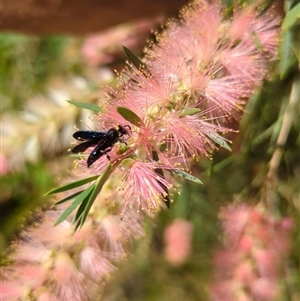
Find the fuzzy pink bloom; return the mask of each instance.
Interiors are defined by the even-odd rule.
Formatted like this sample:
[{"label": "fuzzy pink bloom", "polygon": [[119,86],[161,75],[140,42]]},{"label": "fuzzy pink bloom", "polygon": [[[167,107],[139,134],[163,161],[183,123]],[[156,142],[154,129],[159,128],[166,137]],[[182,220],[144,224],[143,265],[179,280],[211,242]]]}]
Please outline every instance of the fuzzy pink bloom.
[{"label": "fuzzy pink bloom", "polygon": [[[279,27],[280,18],[275,15],[272,9],[261,15],[256,7],[244,7],[235,10],[232,19],[229,19],[223,6],[218,2],[196,0],[182,10],[180,21],[170,21],[163,33],[157,36],[158,43],[148,45],[142,67],[128,66],[120,76],[120,86],[115,90],[108,90],[108,102],[101,104],[104,110],[99,116],[99,130],[108,129],[118,125],[131,127],[130,137],[126,142],[125,151],[120,151],[120,143],[116,143],[110,153],[111,161],[114,165],[113,175],[118,175],[122,180],[120,191],[112,196],[117,206],[122,198],[122,209],[131,207],[141,210],[155,211],[165,199],[161,197],[171,185],[156,172],[158,168],[148,167],[159,162],[162,170],[190,170],[193,162],[201,157],[211,157],[212,152],[228,142],[223,136],[232,130],[228,125],[229,121],[240,118],[247,100],[261,83],[267,72],[267,61],[274,57],[278,43]],[[92,165],[90,170],[92,174],[104,172],[108,162],[107,157],[103,156]],[[118,112],[119,107],[132,111],[140,119],[133,121]],[[135,163],[121,163],[127,159]],[[86,155],[90,153],[92,149],[88,149]],[[154,153],[158,158],[154,159]]]},{"label": "fuzzy pink bloom", "polygon": [[144,210],[148,212],[155,211],[159,208],[163,199],[166,194],[166,189],[168,189],[172,186],[169,182],[157,174],[154,170],[160,166],[153,162],[147,163],[135,161],[130,166],[127,171],[122,178],[121,181],[117,187],[122,195],[122,199],[127,200],[123,207],[124,212],[126,212],[127,208],[136,208],[137,211]]},{"label": "fuzzy pink bloom", "polygon": [[84,276],[77,269],[74,263],[72,258],[67,254],[61,252],[55,259],[54,263],[53,261],[52,279],[54,287],[53,288],[53,293],[58,300],[69,300],[80,301],[86,299],[88,295],[85,289],[84,284]]},{"label": "fuzzy pink bloom", "polygon": [[264,51],[270,55],[275,55],[277,50],[278,42],[278,35],[276,34],[278,30],[278,26],[280,22],[280,18],[272,8],[264,14],[260,15],[255,12],[256,8],[252,7],[249,7],[241,11],[237,11],[235,14],[230,27],[229,36],[233,42],[237,40],[242,40],[250,49],[250,51],[257,52],[258,42],[260,47],[262,47],[262,51]]},{"label": "fuzzy pink bloom", "polygon": [[1,287],[0,296],[1,300],[6,301],[14,301],[19,299],[23,296],[26,296],[27,292],[27,290],[26,286],[14,282],[14,279],[6,279],[4,274],[5,272],[1,268],[0,272],[3,279],[1,279]]},{"label": "fuzzy pink bloom", "polygon": [[[183,20],[182,24],[171,22],[168,27],[168,31],[160,37],[158,46],[151,48],[148,52],[149,61],[145,62],[151,66],[150,70],[160,78],[175,82],[182,94],[185,90],[186,95],[193,95],[193,99],[201,103],[200,108],[204,105],[208,106],[212,104],[217,105],[215,116],[220,116],[220,121],[224,122],[228,118],[238,118],[244,106],[244,100],[253,93],[253,88],[260,85],[262,78],[266,73],[266,61],[265,54],[270,57],[274,56],[278,42],[278,27],[280,19],[272,10],[259,17],[259,12],[250,8],[240,9],[235,12],[232,22],[223,22],[223,9],[220,3],[211,3],[204,1],[195,1],[182,12]],[[265,53],[260,52],[259,45],[264,49]],[[221,115],[227,116],[222,121]]]},{"label": "fuzzy pink bloom", "polygon": [[57,298],[48,292],[41,292],[37,298],[36,300],[39,301],[60,301]]},{"label": "fuzzy pink bloom", "polygon": [[4,154],[0,153],[0,176],[2,176],[8,173],[9,169],[8,167],[8,163],[6,157],[5,158]]},{"label": "fuzzy pink bloom", "polygon": [[79,267],[80,271],[87,277],[94,281],[94,280],[98,280],[102,278],[114,270],[115,267],[105,258],[100,250],[92,247],[86,247],[80,254]]},{"label": "fuzzy pink bloom", "polygon": [[[98,295],[102,284],[115,269],[115,263],[127,254],[126,246],[131,239],[143,236],[142,217],[138,217],[135,211],[129,210],[122,221],[120,216],[105,212],[100,217],[98,212],[91,212],[93,223],[88,222],[72,236],[72,225],[67,219],[56,227],[52,227],[62,210],[49,210],[41,220],[40,226],[35,226],[23,232],[14,246],[15,251],[12,255],[13,265],[1,269],[2,284],[1,298],[8,301],[23,300],[30,297],[39,300],[61,301],[70,300],[74,301],[93,300]],[[96,200],[95,207],[97,208],[102,200]]]},{"label": "fuzzy pink bloom", "polygon": [[290,233],[292,226],[286,228],[281,225],[286,224],[292,225],[292,221],[285,218],[277,221],[267,215],[262,213],[258,209],[242,205],[235,207],[232,206],[224,209],[222,213],[223,228],[226,235],[225,244],[225,249],[216,253],[214,261],[216,279],[212,289],[213,300],[222,300],[226,301],[237,300],[255,300],[270,301],[279,294],[280,286],[280,268],[290,248]]},{"label": "fuzzy pink bloom", "polygon": [[113,62],[119,57],[124,56],[124,52],[122,46],[123,45],[131,49],[138,49],[141,47],[140,43],[146,39],[149,35],[149,31],[154,27],[156,22],[162,21],[160,17],[153,20],[144,19],[137,21],[133,23],[123,24],[119,26],[114,27],[97,34],[93,34],[85,38],[81,49],[82,55],[88,64],[93,65],[105,64]]},{"label": "fuzzy pink bloom", "polygon": [[187,259],[190,254],[191,250],[191,238],[193,230],[193,227],[191,223],[183,220],[178,219],[173,222],[165,231],[164,235],[165,245],[165,257],[172,265],[177,266],[183,264]]},{"label": "fuzzy pink bloom", "polygon": [[141,217],[133,210],[128,209],[127,213],[122,219],[120,215],[108,215],[102,218],[101,222],[97,223],[97,227],[94,231],[97,241],[91,244],[97,243],[101,250],[104,255],[109,259],[122,259],[126,256],[127,252],[125,246],[131,239],[143,236],[144,233],[142,228],[142,224],[143,218]]}]

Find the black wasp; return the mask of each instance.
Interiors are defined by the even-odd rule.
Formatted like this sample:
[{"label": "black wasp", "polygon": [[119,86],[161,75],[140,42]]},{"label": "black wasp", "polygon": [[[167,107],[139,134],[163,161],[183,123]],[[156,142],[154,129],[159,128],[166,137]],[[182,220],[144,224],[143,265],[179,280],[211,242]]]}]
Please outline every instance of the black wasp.
[{"label": "black wasp", "polygon": [[90,154],[87,160],[87,166],[89,167],[97,160],[105,154],[110,161],[110,157],[107,153],[111,151],[114,144],[118,142],[118,141],[126,144],[125,140],[129,138],[131,130],[129,125],[122,126],[118,125],[112,128],[107,131],[97,132],[99,131],[78,131],[73,134],[74,138],[80,141],[84,141],[84,142],[74,147],[71,152],[75,153],[84,152],[88,148],[92,146],[96,146]]}]

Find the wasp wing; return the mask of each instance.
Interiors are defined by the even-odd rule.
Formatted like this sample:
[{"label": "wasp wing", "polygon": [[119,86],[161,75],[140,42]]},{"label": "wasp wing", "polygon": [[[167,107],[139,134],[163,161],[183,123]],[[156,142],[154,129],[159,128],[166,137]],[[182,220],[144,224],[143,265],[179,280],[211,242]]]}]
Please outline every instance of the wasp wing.
[{"label": "wasp wing", "polygon": [[105,149],[104,151],[103,146],[102,144],[104,143],[101,143],[97,145],[90,154],[87,160],[87,164],[89,168],[91,164],[92,164],[98,159],[105,153]]},{"label": "wasp wing", "polygon": [[100,141],[100,140],[106,136],[106,132],[88,131],[78,131],[73,134],[73,138],[74,138],[80,141],[87,141],[91,140],[96,141],[95,144]]},{"label": "wasp wing", "polygon": [[91,141],[86,141],[82,143],[77,145],[72,149],[72,153],[76,153],[83,152],[88,148],[92,146],[93,146],[97,145],[99,141],[89,140]]},{"label": "wasp wing", "polygon": [[89,156],[87,160],[87,163],[88,167],[105,154],[108,156],[106,157],[110,160],[108,155],[107,154],[111,150],[113,146],[115,141],[114,141],[106,138],[101,141],[96,146],[92,151]]}]

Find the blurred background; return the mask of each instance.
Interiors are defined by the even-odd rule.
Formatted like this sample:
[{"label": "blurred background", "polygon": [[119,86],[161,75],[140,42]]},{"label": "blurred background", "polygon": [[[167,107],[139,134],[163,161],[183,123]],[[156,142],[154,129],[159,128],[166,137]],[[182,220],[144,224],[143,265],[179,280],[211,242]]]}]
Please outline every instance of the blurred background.
[{"label": "blurred background", "polygon": [[[73,159],[67,157],[75,127],[94,127],[91,113],[71,105],[66,100],[71,100],[97,104],[99,99],[105,97],[102,86],[116,86],[115,70],[120,71],[125,67],[126,56],[122,49],[122,44],[141,57],[146,41],[154,38],[153,31],[159,31],[166,18],[175,16],[185,1],[141,1],[137,0],[108,2],[91,0],[86,1],[48,0],[21,1],[12,0],[2,3],[1,43],[0,47],[1,63],[0,71],[1,87],[1,143],[0,162],[1,184],[1,252],[2,264],[7,264],[6,249],[22,229],[32,223],[34,214],[50,206],[49,198],[42,196],[51,188],[60,184],[60,180],[68,176],[73,166]],[[260,191],[269,162],[274,152],[283,114],[288,104],[293,83],[299,82],[299,23],[284,32],[278,61],[273,64],[270,77],[262,89],[249,101],[246,113],[241,122],[239,133],[229,138],[233,140],[232,153],[222,150],[215,154],[212,161],[203,158],[194,168],[193,173],[203,181],[203,185],[182,181],[182,190],[170,209],[162,211],[151,225],[146,226],[148,235],[133,246],[133,255],[129,257],[104,289],[103,300],[207,300],[208,288],[212,253],[219,244],[220,229],[218,214],[221,207],[233,203],[235,195],[247,195],[254,203]],[[300,140],[299,97],[278,172],[277,209],[281,216],[288,216],[299,222],[300,158]],[[291,278],[288,288],[278,300],[294,300],[300,279],[296,269],[299,264],[299,223],[296,223],[293,240],[294,244],[289,260],[289,267],[286,276]],[[166,251],[165,230],[175,223],[187,240],[178,240],[178,250],[184,244],[188,244],[183,262],[175,263]],[[278,2],[284,12],[290,2]]]}]

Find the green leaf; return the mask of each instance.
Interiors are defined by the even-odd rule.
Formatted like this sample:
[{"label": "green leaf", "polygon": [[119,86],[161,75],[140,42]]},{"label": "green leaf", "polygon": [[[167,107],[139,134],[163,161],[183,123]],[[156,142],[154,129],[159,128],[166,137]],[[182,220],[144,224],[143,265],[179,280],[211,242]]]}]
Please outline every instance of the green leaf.
[{"label": "green leaf", "polygon": [[[158,181],[159,185],[162,187],[165,192],[163,195],[165,202],[166,206],[170,209],[170,198],[168,188],[162,183]],[[163,179],[165,179],[163,171],[161,168],[157,168],[156,170],[155,168],[155,172],[160,175]],[[159,161],[159,158],[157,153],[154,149],[152,152],[152,156],[153,160],[158,161]]]},{"label": "green leaf", "polygon": [[251,37],[258,50],[258,51],[262,52],[264,49],[262,44],[260,40],[258,35],[254,32],[252,32],[251,35]]},{"label": "green leaf", "polygon": [[162,152],[166,151],[168,145],[166,144],[168,143],[163,143],[161,144],[160,144],[159,148],[160,152]]},{"label": "green leaf", "polygon": [[50,195],[66,191],[83,185],[95,180],[100,176],[98,175],[87,178],[83,179],[82,179],[78,181],[67,184],[68,185],[61,186],[52,190],[51,190],[44,195]]},{"label": "green leaf", "polygon": [[85,190],[81,190],[81,191],[75,193],[55,203],[55,205],[58,205],[63,203],[74,198],[78,195],[84,191]]},{"label": "green leaf", "polygon": [[283,31],[285,31],[289,29],[293,26],[294,26],[298,19],[300,19],[300,3],[299,3],[296,5],[287,12],[285,17],[284,19],[281,27]]},{"label": "green leaf", "polygon": [[214,133],[208,133],[207,135],[217,144],[223,148],[229,151],[232,151],[231,147],[229,145],[225,140],[225,138],[224,138],[218,134]]},{"label": "green leaf", "polygon": [[57,225],[66,219],[75,209],[75,208],[87,198],[88,198],[94,189],[95,187],[95,183],[91,185],[79,195],[77,196],[73,202],[61,215],[57,220],[55,224],[56,225]]},{"label": "green leaf", "polygon": [[146,69],[146,65],[130,50],[127,47],[123,46],[124,51],[128,57],[129,59],[137,69],[141,70],[142,69]]},{"label": "green leaf", "polygon": [[[80,205],[80,206],[77,211],[75,216],[74,217],[73,222],[74,224],[77,220],[78,221],[86,207],[88,203],[91,196],[91,195],[90,193],[89,197],[85,198],[85,199]],[[77,228],[75,228],[74,232],[75,232]]]},{"label": "green leaf", "polygon": [[202,110],[199,108],[188,108],[184,110],[181,114],[181,116],[193,115],[198,113]]},{"label": "green leaf", "polygon": [[279,68],[280,78],[282,79],[286,77],[289,71],[295,60],[294,56],[291,51],[292,47],[293,33],[289,30],[282,33],[282,41],[280,45],[280,53]]},{"label": "green leaf", "polygon": [[209,169],[207,170],[208,176],[210,176],[214,173],[218,172],[224,168],[230,165],[234,161],[236,157],[235,155],[232,155],[214,165],[211,164]]},{"label": "green leaf", "polygon": [[76,216],[80,217],[80,218],[77,223],[74,231],[76,231],[78,227],[82,227],[84,223],[92,205],[98,195],[101,191],[104,185],[108,179],[114,167],[116,167],[116,164],[112,165],[113,164],[109,164],[102,175],[98,178],[94,185],[95,185],[95,187],[92,192],[87,201],[85,201],[84,207],[80,208],[80,212],[76,213]]},{"label": "green leaf", "polygon": [[172,173],[179,176],[184,178],[190,181],[194,182],[198,184],[203,184],[203,182],[201,180],[194,176],[188,173],[181,170],[172,170]]},{"label": "green leaf", "polygon": [[88,103],[77,102],[75,101],[68,100],[69,103],[81,108],[87,109],[88,110],[93,111],[98,113],[103,111],[104,110],[100,107],[96,105]]},{"label": "green leaf", "polygon": [[139,116],[134,113],[134,112],[127,108],[123,107],[118,107],[117,110],[120,115],[125,119],[135,125],[135,126],[140,127],[141,123],[141,120]]}]

